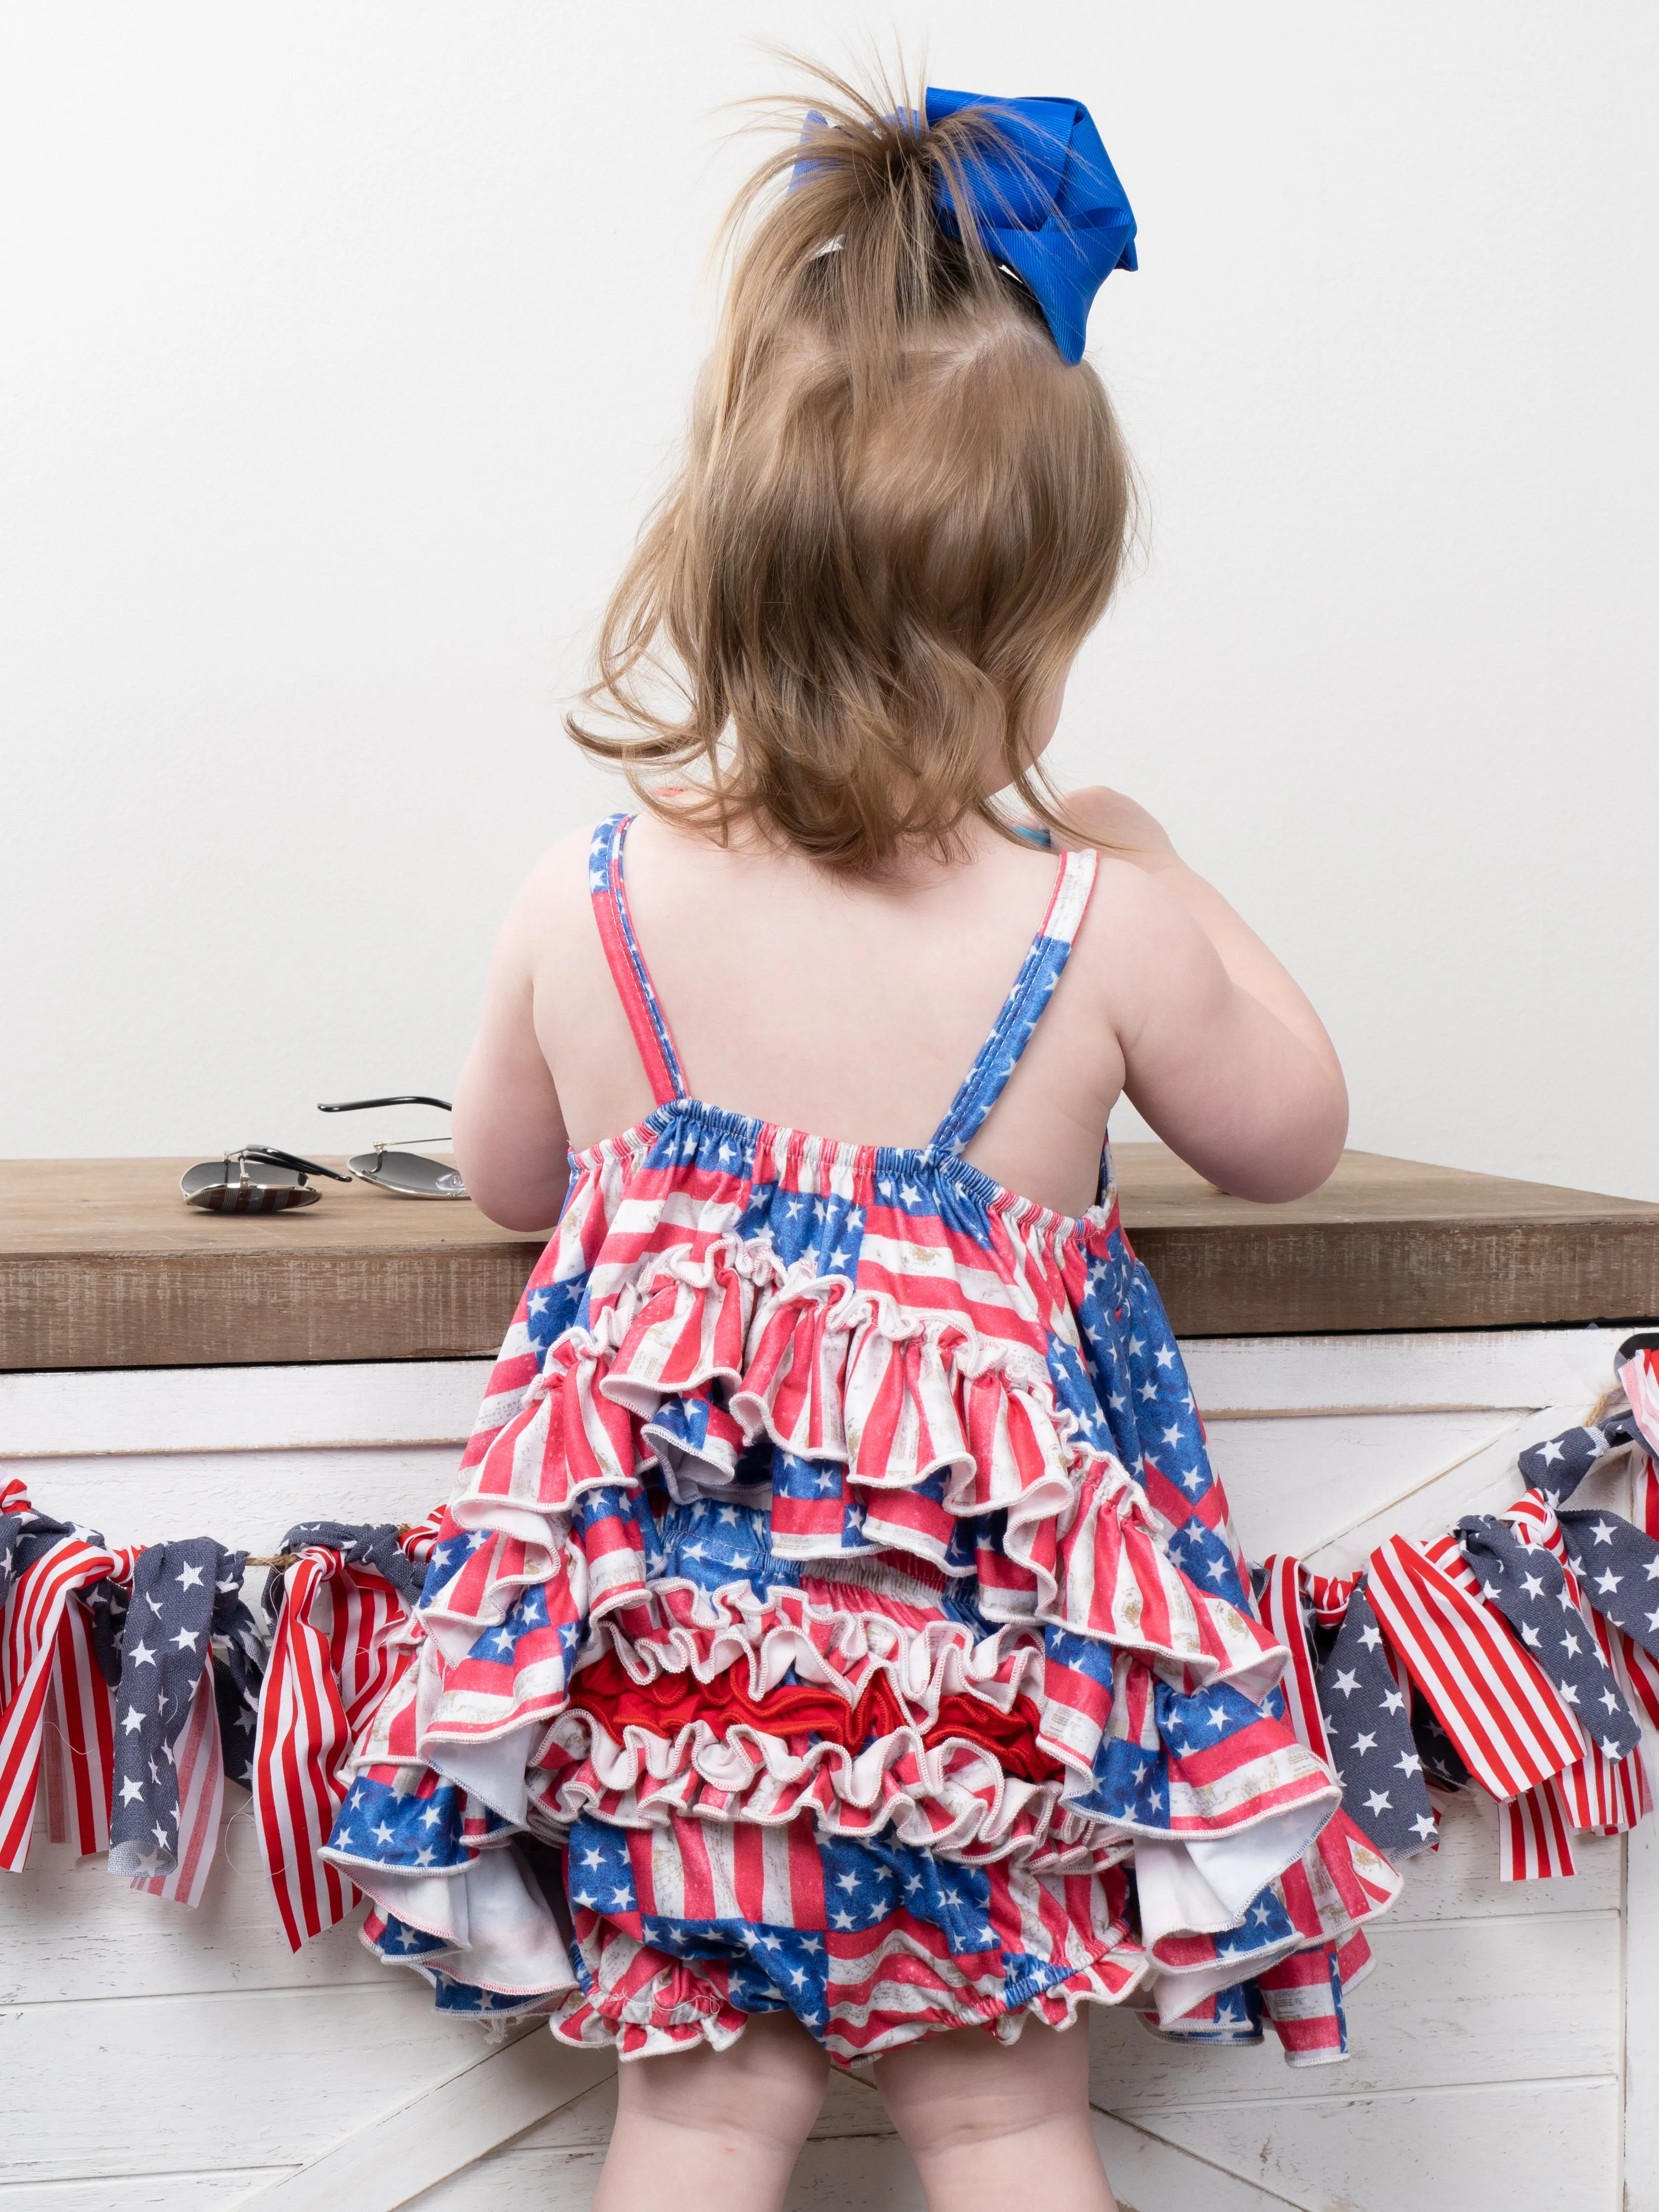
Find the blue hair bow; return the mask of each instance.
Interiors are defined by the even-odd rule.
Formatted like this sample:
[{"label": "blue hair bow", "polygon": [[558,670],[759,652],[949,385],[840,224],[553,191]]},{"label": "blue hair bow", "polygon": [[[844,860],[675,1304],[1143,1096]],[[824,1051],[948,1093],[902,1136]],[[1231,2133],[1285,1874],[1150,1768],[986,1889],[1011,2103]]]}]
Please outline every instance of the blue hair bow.
[{"label": "blue hair bow", "polygon": [[[1082,357],[1090,305],[1106,277],[1116,269],[1135,270],[1135,219],[1089,112],[1080,101],[1046,98],[998,100],[984,95],[929,88],[925,95],[927,125],[969,106],[983,106],[993,112],[1005,143],[973,156],[963,166],[963,181],[979,235],[990,254],[1011,267],[1035,295],[1064,361],[1075,365]],[[956,233],[958,222],[948,185],[940,184],[939,210],[946,228]]]}]

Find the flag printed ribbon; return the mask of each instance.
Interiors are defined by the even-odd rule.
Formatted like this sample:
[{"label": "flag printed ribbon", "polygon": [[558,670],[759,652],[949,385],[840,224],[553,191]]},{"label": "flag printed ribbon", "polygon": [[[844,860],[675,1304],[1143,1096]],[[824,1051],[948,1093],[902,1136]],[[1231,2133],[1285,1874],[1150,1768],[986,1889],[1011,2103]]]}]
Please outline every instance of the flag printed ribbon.
[{"label": "flag printed ribbon", "polygon": [[13,1481],[0,1494],[0,1552],[9,1584],[0,1639],[0,1869],[18,1873],[27,1863],[41,1779],[42,1743],[50,1702],[64,1726],[69,1713],[69,1685],[54,1701],[52,1684],[62,1650],[72,1661],[75,1692],[86,1692],[79,1744],[70,1738],[64,1747],[84,1782],[76,1789],[77,1841],[97,1832],[100,1823],[97,1783],[90,1770],[100,1741],[94,1700],[108,1695],[94,1669],[82,1672],[81,1631],[71,1626],[67,1643],[62,1641],[67,1610],[82,1592],[108,1578],[131,1579],[132,1553],[105,1548],[96,1532],[70,1529],[33,1513],[21,1484]]},{"label": "flag printed ribbon", "polygon": [[[1618,1382],[1626,1397],[1631,1423],[1650,1455],[1659,1455],[1659,1337],[1636,1337],[1621,1346],[1617,1362]],[[1659,1530],[1650,1527],[1649,1533],[1659,1534]]]},{"label": "flag printed ribbon", "polygon": [[1617,1666],[1613,1629],[1583,1605],[1580,1578],[1566,1563],[1571,1546],[1553,1506],[1534,1489],[1504,1516],[1467,1516],[1456,1531],[1468,1567],[1481,1578],[1483,1594],[1515,1630],[1531,1657],[1552,1676],[1564,1701],[1572,1708],[1589,1741],[1583,1759],[1504,1805],[1500,1829],[1500,1879],[1508,1881],[1570,1876],[1576,1872],[1571,1832],[1616,1833],[1638,1818],[1650,1794],[1640,1749],[1641,1730]]},{"label": "flag printed ribbon", "polygon": [[1390,1857],[1409,1857],[1436,1844],[1437,1826],[1412,1726],[1409,1680],[1398,1680],[1364,1579],[1348,1601],[1333,1648],[1319,1675],[1318,1689],[1334,1764],[1344,1786],[1344,1808],[1380,1850]]},{"label": "flag printed ribbon", "polygon": [[117,1722],[109,1871],[192,1905],[198,1902],[216,1844],[225,1776],[214,1677],[213,1631],[228,1627],[239,1606],[246,1554],[228,1553],[211,1539],[198,1538],[149,1547],[137,1559],[123,1634],[121,1669],[116,1699]]},{"label": "flag printed ribbon", "polygon": [[110,1686],[100,1662],[88,1598],[112,1587],[106,1581],[71,1597],[64,1605],[50,1675],[41,1765],[47,1798],[49,1839],[57,1844],[70,1842],[82,1857],[106,1851],[110,1840],[113,1722]]},{"label": "flag printed ribbon", "polygon": [[1641,1743],[1641,1727],[1628,1705],[1580,1604],[1577,1583],[1546,1541],[1524,1542],[1503,1520],[1492,1516],[1473,1516],[1458,1522],[1456,1532],[1464,1559],[1481,1585],[1482,1596],[1507,1620],[1534,1664],[1544,1672],[1602,1757],[1617,1764]]},{"label": "flag printed ribbon", "polygon": [[263,1860],[282,1923],[292,1950],[341,1921],[359,1899],[359,1891],[320,1856],[346,1790],[344,1770],[356,1735],[407,1657],[393,1641],[421,1588],[420,1567],[399,1546],[397,1529],[313,1522],[291,1529],[281,1548],[300,1554],[295,1564],[270,1577],[264,1601],[276,1625],[259,1701],[253,1764],[255,1814]]},{"label": "flag printed ribbon", "polygon": [[[1291,1554],[1274,1554],[1261,1565],[1256,1600],[1265,1624],[1291,1656],[1282,1682],[1291,1726],[1304,1746],[1330,1765],[1344,1786],[1344,1809],[1378,1850],[1392,1858],[1407,1858],[1437,1843],[1437,1827],[1410,1719],[1410,1682],[1399,1680],[1360,1577],[1338,1580],[1311,1576]],[[1307,1619],[1310,1610],[1322,1626],[1337,1632],[1322,1667],[1316,1664]]]},{"label": "flag printed ribbon", "polygon": [[[1578,1831],[1609,1835],[1626,1832],[1651,1809],[1651,1796],[1642,1749],[1638,1747],[1620,1760],[1611,1759],[1594,1740],[1586,1758],[1577,1768],[1567,1770],[1560,1778],[1561,1793],[1571,1826]],[[1635,1704],[1632,1682],[1620,1648],[1627,1640],[1601,1615],[1593,1612],[1589,1618],[1602,1657],[1628,1705]]]},{"label": "flag printed ribbon", "polygon": [[1376,1548],[1368,1563],[1366,1589],[1378,1621],[1474,1778],[1500,1801],[1514,1799],[1585,1756],[1587,1746],[1570,1707],[1527,1654],[1500,1614],[1485,1604],[1451,1535],[1428,1549],[1396,1535]]},{"label": "flag printed ribbon", "polygon": [[1300,1742],[1317,1757],[1331,1764],[1331,1755],[1320,1698],[1316,1661],[1310,1647],[1304,1605],[1304,1571],[1299,1559],[1290,1554],[1273,1554],[1263,1562],[1258,1604],[1265,1626],[1291,1656],[1279,1685],[1285,1699],[1289,1723]]}]

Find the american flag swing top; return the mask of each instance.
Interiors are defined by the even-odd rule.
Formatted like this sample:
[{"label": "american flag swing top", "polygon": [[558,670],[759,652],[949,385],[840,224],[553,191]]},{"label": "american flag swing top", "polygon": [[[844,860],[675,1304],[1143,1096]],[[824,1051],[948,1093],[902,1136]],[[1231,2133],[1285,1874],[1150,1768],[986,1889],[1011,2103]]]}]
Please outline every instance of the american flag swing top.
[{"label": "american flag swing top", "polygon": [[1072,1219],[1007,1191],[963,1159],[1058,982],[1095,880],[1093,854],[1064,854],[1048,912],[990,1036],[933,1140],[920,1149],[855,1146],[743,1117],[690,1097],[627,908],[623,815],[597,830],[589,872],[597,924],[658,1102],[640,1124],[574,1157],[568,1200],[506,1340],[413,1613],[387,1632],[325,1860],[374,1900],[364,1939],[426,1975],[448,2008],[550,2014],[556,2036],[635,2056],[733,2040],[752,2013],[792,2010],[842,2065],[963,2024],[1013,2039],[1027,2017],[1064,2025],[1084,2002],[1133,2004],[1169,2032],[1208,2040],[1256,2039],[1268,2021],[1297,2063],[1340,2055],[1342,1991],[1370,1963],[1363,1925],[1396,1894],[1400,1877],[1346,1812],[1329,1764],[1293,1727],[1280,1683],[1291,1650],[1261,1619],[1158,1295],[1123,1237],[1107,1156],[1099,1203]]}]

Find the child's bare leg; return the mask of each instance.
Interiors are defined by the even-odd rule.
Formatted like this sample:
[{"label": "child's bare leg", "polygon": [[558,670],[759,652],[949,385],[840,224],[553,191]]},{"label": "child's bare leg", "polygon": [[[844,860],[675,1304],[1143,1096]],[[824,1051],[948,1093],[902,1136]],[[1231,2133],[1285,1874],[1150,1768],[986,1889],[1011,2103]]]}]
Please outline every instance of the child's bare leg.
[{"label": "child's bare leg", "polygon": [[618,2115],[592,2212],[778,2212],[797,2156],[821,2108],[829,2069],[823,2050],[791,2014],[767,2013],[750,2019],[736,2044],[719,2053],[705,2044],[684,2052],[629,2062],[618,2069]]},{"label": "child's bare leg", "polygon": [[918,2166],[930,2212],[981,2212],[989,2203],[1042,2203],[1045,2212],[1116,2212],[1094,2139],[1088,2102],[1088,2043],[1082,2027],[1060,2033],[1029,2023],[1016,2045],[1002,2045],[981,2029],[959,2030],[921,2040],[876,2061],[877,2082],[893,2121]]}]

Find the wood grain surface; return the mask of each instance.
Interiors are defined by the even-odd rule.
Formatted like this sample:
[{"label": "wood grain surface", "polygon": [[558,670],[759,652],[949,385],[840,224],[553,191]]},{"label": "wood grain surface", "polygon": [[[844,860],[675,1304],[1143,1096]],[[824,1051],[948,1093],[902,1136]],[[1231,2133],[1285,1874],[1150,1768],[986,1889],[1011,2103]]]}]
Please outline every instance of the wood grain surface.
[{"label": "wood grain surface", "polygon": [[[271,1217],[211,1216],[185,1207],[177,1189],[185,1159],[0,1162],[0,1368],[9,1370],[418,1359],[486,1355],[501,1339],[543,1239],[495,1227],[470,1202],[401,1200],[361,1183],[330,1187],[314,1207]],[[1125,1226],[1158,1282],[1176,1332],[1189,1337],[1516,1327],[1646,1318],[1659,1313],[1659,1206],[1352,1152],[1319,1193],[1273,1207],[1219,1194],[1159,1145],[1131,1144],[1116,1150]]]}]

